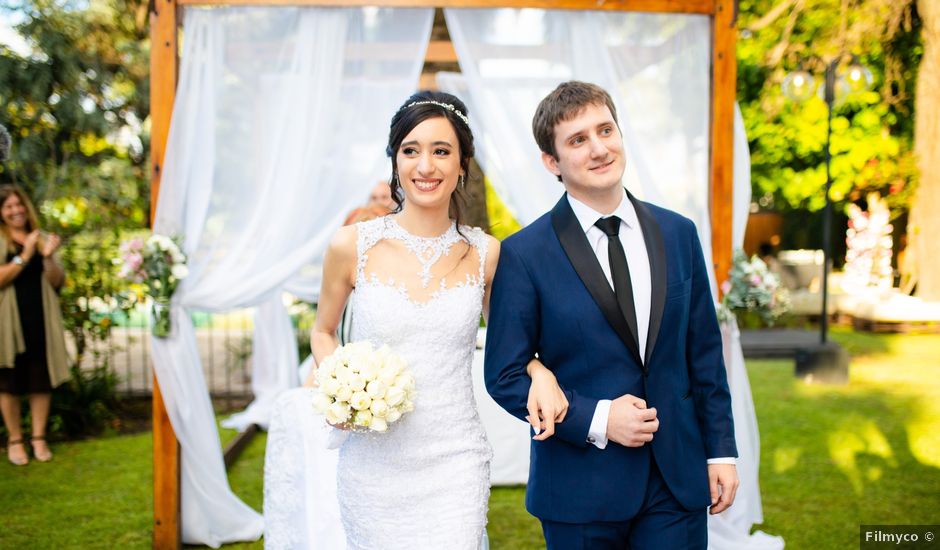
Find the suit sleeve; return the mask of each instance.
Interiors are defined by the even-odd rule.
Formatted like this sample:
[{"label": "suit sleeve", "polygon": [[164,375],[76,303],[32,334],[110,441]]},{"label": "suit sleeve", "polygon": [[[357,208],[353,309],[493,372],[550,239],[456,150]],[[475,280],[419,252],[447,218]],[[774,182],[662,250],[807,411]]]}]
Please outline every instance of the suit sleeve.
[{"label": "suit sleeve", "polygon": [[[492,285],[485,354],[484,375],[487,390],[496,402],[509,413],[523,421],[528,413],[526,408],[531,380],[526,371],[526,367],[538,350],[540,335],[539,296],[524,262],[514,250],[510,243],[504,243]],[[556,426],[556,437],[576,446],[586,446],[589,428],[597,403],[596,399],[581,396],[571,391],[565,391],[569,404],[569,410],[564,421]]]},{"label": "suit sleeve", "polygon": [[723,357],[723,344],[713,301],[702,248],[694,224],[688,221],[691,242],[692,282],[686,355],[696,412],[705,444],[706,458],[727,457],[737,457],[729,387]]}]

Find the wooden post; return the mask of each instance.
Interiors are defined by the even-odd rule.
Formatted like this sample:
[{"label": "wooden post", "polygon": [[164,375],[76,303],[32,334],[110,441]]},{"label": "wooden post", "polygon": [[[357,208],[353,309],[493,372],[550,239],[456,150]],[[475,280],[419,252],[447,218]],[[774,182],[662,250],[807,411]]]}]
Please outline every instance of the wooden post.
[{"label": "wooden post", "polygon": [[[151,226],[153,222],[159,194],[163,160],[167,141],[176,87],[178,61],[177,30],[177,0],[154,0],[151,5],[150,24],[151,51],[150,66],[151,166]],[[180,493],[180,449],[168,416],[157,381],[154,376],[153,393],[153,454],[154,492],[153,496],[154,516],[152,545],[155,550],[181,549]]]},{"label": "wooden post", "polygon": [[713,267],[721,296],[720,284],[728,278],[732,260],[733,180],[734,114],[736,92],[736,53],[735,48],[736,34],[735,21],[736,15],[736,0],[717,0],[713,17],[711,133],[710,153],[711,183],[711,236]]}]

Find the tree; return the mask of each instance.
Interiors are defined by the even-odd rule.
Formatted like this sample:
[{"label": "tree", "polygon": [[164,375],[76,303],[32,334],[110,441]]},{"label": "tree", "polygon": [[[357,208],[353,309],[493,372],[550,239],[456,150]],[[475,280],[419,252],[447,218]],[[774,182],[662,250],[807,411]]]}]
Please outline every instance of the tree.
[{"label": "tree", "polygon": [[940,163],[940,98],[937,91],[940,87],[940,4],[934,0],[918,0],[918,9],[923,22],[924,54],[920,64],[916,93],[915,150],[920,171],[920,179],[910,217],[908,261],[904,267],[917,286],[917,295],[925,299],[940,301],[940,241],[937,237],[940,233]]},{"label": "tree", "polygon": [[3,3],[0,7],[20,20],[16,27],[29,46],[29,52],[17,52],[0,44],[0,123],[10,129],[13,144],[11,159],[0,167],[0,182],[15,182],[26,188],[40,209],[44,228],[67,237],[61,255],[69,278],[61,293],[65,324],[75,343],[79,364],[90,341],[107,339],[110,319],[95,312],[96,298],[108,300],[115,291],[111,262],[120,230],[145,226],[149,209],[146,120],[149,114],[148,11],[144,0],[92,0],[88,3],[54,0],[26,0],[19,4]]},{"label": "tree", "polygon": [[826,106],[819,97],[797,105],[783,96],[780,85],[787,73],[802,67],[822,77],[825,62],[840,53],[853,54],[874,73],[875,89],[867,93],[856,94],[835,106],[832,142],[832,197],[838,207],[862,199],[874,190],[887,199],[894,219],[905,218],[917,180],[913,152],[913,85],[921,52],[919,33],[920,21],[912,0],[741,0],[738,94],[751,148],[753,195],[762,207],[788,212],[815,212],[824,205],[826,118]]},{"label": "tree", "polygon": [[3,3],[3,10],[16,13],[20,21],[15,27],[32,49],[24,55],[0,45],[0,122],[10,128],[14,143],[12,158],[0,171],[0,181],[16,182],[28,189],[51,229],[70,234],[80,231],[138,227],[146,223],[149,206],[146,121],[149,111],[148,82],[147,2],[140,0],[93,0],[88,4],[57,0],[26,0],[19,4]]}]

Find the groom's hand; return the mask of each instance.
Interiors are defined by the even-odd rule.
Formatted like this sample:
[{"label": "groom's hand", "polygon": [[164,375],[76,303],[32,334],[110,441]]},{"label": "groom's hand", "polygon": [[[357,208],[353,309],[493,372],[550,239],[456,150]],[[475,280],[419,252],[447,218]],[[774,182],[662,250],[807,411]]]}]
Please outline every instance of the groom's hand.
[{"label": "groom's hand", "polygon": [[721,513],[732,505],[739,483],[735,464],[708,464],[708,469],[709,485],[712,504],[709,513],[714,514]]},{"label": "groom's hand", "polygon": [[658,430],[659,422],[655,408],[648,408],[644,400],[629,394],[625,394],[611,402],[607,428],[607,435],[609,440],[627,447],[639,447],[652,440],[654,433]]}]

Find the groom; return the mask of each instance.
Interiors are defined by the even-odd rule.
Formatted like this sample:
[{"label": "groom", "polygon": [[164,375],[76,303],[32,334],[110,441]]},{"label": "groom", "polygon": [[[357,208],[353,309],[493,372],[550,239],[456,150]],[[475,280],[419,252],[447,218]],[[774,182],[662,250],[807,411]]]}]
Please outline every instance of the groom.
[{"label": "groom", "polygon": [[638,200],[621,187],[626,162],[615,107],[608,93],[594,84],[566,81],[541,101],[532,123],[545,167],[561,181],[567,192],[551,211],[503,242],[493,285],[485,361],[485,378],[488,391],[501,406],[520,419],[527,415],[528,363],[536,358],[552,370],[570,405],[562,422],[554,426],[554,437],[532,442],[526,508],[541,520],[548,549],[706,549],[707,541],[706,507],[716,514],[731,505],[738,482],[731,403],[722,356],[722,344],[702,251],[693,222],[673,212]]}]

